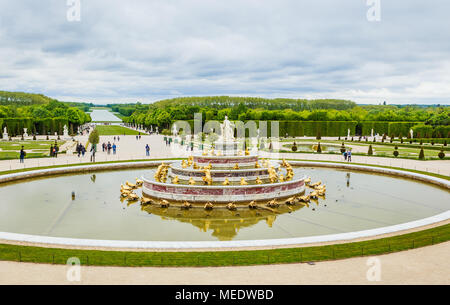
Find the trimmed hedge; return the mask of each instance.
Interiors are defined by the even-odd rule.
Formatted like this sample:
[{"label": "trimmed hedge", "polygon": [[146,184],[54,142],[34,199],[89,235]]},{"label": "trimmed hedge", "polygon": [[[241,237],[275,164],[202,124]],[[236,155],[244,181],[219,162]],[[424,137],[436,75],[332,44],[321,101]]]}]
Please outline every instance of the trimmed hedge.
[{"label": "trimmed hedge", "polygon": [[409,135],[410,129],[414,126],[418,124],[418,122],[379,122],[381,121],[375,122],[366,122],[364,121],[360,123],[362,132],[361,130],[362,135],[367,136],[371,135],[371,130],[374,129],[374,134],[382,135],[386,134],[389,136],[401,137],[400,136],[406,137]]},{"label": "trimmed hedge", "polygon": [[27,130],[29,135],[37,133],[41,135],[54,134],[56,131],[59,135],[63,134],[63,126],[73,127],[69,125],[68,119],[64,118],[54,118],[40,119],[36,120],[29,118],[6,118],[0,120],[1,131],[2,135],[4,127],[6,127],[9,135],[12,136],[19,136],[23,134],[25,128],[29,129]]}]

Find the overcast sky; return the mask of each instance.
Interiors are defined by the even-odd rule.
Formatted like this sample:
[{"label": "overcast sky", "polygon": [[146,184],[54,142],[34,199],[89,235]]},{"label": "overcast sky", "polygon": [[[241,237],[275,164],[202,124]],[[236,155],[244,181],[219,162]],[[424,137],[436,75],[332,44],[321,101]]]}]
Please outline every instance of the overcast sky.
[{"label": "overcast sky", "polygon": [[124,102],[147,102],[179,96],[226,95],[272,97],[349,99],[361,103],[403,103],[450,104],[450,0],[381,0],[381,22],[369,22],[366,15],[369,8],[365,0],[219,0],[134,0],[130,1],[110,0],[81,0],[81,22],[68,22],[66,0],[0,0],[0,90],[20,91],[40,93],[63,100],[103,103]]}]

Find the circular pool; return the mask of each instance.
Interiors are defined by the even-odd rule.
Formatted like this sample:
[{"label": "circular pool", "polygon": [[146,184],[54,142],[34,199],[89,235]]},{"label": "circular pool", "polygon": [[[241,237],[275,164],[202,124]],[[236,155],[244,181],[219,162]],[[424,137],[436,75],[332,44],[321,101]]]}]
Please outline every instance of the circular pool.
[{"label": "circular pool", "polygon": [[126,181],[132,181],[143,176],[152,176],[154,169],[133,169],[85,173],[57,176],[0,184],[0,232],[73,239],[115,241],[176,242],[233,241],[275,240],[335,235],[383,228],[416,221],[449,212],[450,193],[447,189],[410,179],[352,170],[317,167],[297,167],[296,175],[310,176],[314,182],[320,180],[327,185],[326,197],[305,205],[288,206],[283,204],[279,208],[251,210],[245,207],[232,212],[226,209],[215,209],[208,211],[201,209],[182,210],[174,207],[162,208],[154,205],[142,206],[139,202],[131,203],[120,200],[119,186]]}]

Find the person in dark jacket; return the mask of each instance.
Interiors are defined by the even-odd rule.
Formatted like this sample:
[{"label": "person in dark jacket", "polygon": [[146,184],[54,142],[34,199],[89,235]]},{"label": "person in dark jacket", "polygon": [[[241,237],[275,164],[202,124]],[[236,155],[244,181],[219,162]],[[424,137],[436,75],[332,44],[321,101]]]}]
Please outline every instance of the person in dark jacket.
[{"label": "person in dark jacket", "polygon": [[24,147],[23,145],[20,151],[20,163],[24,163],[24,159],[26,155],[26,152],[24,151]]}]

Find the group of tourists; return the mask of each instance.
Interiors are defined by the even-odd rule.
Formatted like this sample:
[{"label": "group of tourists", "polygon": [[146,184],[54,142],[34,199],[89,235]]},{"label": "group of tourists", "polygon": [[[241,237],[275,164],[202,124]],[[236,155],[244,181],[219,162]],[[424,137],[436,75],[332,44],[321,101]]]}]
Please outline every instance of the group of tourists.
[{"label": "group of tourists", "polygon": [[346,150],[343,154],[345,161],[351,162],[352,160],[351,161],[352,154],[350,149],[348,150]]},{"label": "group of tourists", "polygon": [[86,150],[85,146],[80,143],[78,143],[76,147],[76,151],[79,158],[81,156],[79,155],[85,156]]},{"label": "group of tourists", "polygon": [[113,153],[115,156],[117,149],[117,144],[116,146],[115,141],[112,145],[108,140],[108,143],[103,143],[102,146],[102,151],[105,152],[106,150],[107,154],[111,154],[111,149]]},{"label": "group of tourists", "polygon": [[172,138],[170,136],[169,138],[165,136],[164,139],[166,146],[170,146],[172,142]]},{"label": "group of tourists", "polygon": [[59,151],[59,148],[56,142],[55,143],[54,145],[51,145],[50,150],[50,157],[58,158],[57,157]]}]

